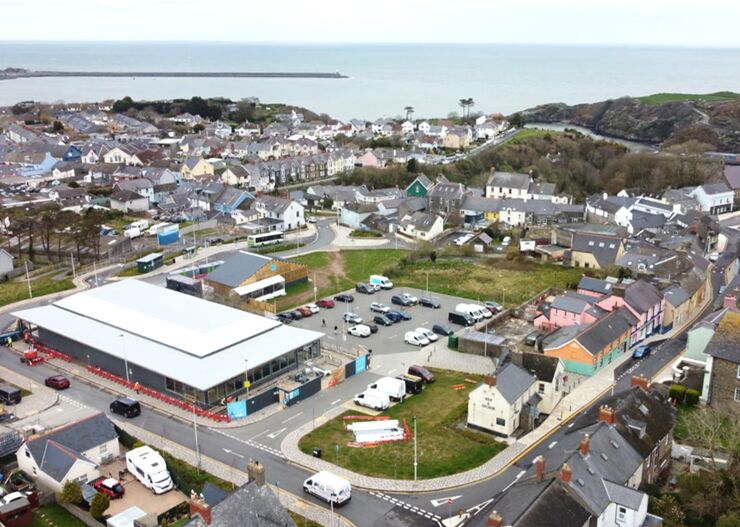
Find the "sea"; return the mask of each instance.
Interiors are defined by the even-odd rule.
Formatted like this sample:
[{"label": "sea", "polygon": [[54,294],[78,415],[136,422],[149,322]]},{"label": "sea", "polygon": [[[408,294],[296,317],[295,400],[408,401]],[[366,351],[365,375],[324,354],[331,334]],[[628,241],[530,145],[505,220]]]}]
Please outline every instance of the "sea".
[{"label": "sea", "polygon": [[570,104],[662,92],[706,93],[723,90],[740,91],[740,48],[618,47],[599,46],[444,44],[263,44],[172,42],[5,42],[0,42],[0,68],[19,67],[36,70],[95,71],[191,71],[338,72],[349,77],[345,79],[72,78],[43,78],[0,81],[0,106],[27,100],[50,102],[91,102],[130,96],[135,99],[163,99],[224,96],[234,100],[255,96],[265,103],[290,103],[341,119],[395,117],[405,115],[405,106],[414,107],[414,117],[442,117],[461,112],[458,100],[471,97],[475,103],[472,112],[509,114],[544,103],[561,102]]}]

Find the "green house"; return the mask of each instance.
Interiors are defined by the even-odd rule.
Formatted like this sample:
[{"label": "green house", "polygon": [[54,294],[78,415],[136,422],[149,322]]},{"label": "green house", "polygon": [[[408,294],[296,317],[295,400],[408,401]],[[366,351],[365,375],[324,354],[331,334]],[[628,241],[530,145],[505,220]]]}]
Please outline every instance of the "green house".
[{"label": "green house", "polygon": [[406,192],[408,197],[426,197],[433,184],[429,178],[423,174],[418,175],[414,181],[406,188]]}]

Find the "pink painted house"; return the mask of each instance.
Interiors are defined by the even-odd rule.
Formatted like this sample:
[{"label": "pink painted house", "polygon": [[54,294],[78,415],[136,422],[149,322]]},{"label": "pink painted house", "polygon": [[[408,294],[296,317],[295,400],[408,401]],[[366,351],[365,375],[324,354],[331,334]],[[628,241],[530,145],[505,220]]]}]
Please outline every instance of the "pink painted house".
[{"label": "pink painted house", "polygon": [[577,293],[584,295],[599,298],[612,294],[614,284],[610,281],[593,278],[584,275],[577,286]]},{"label": "pink painted house", "polygon": [[357,166],[365,167],[382,168],[385,166],[385,162],[380,158],[371,150],[367,150],[366,152],[356,158],[355,162]]},{"label": "pink painted house", "polygon": [[572,326],[577,324],[582,325],[587,325],[597,320],[605,312],[594,307],[595,298],[577,293],[567,292],[565,294],[557,296],[550,305],[549,310],[538,317],[534,321],[534,326],[539,329],[547,331],[553,330],[557,328]]}]

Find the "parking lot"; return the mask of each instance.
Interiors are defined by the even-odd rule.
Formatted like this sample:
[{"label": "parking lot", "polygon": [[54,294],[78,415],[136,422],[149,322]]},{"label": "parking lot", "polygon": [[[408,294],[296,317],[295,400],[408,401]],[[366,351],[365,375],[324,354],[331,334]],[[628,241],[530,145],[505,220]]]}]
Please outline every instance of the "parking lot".
[{"label": "parking lot", "polygon": [[[372,350],[374,354],[385,354],[409,351],[417,348],[404,342],[404,334],[419,327],[431,329],[434,324],[446,324],[455,332],[462,330],[462,326],[447,323],[448,313],[455,310],[457,303],[473,303],[469,300],[430,292],[429,297],[439,302],[441,307],[437,309],[417,305],[404,308],[391,303],[391,297],[396,294],[408,293],[420,298],[426,296],[426,291],[410,288],[395,288],[391,290],[383,290],[370,294],[357,293],[353,290],[346,292],[354,296],[354,302],[348,303],[335,302],[335,308],[324,309],[310,317],[292,322],[292,325],[326,333],[326,337],[322,340],[331,347],[336,347],[344,351],[352,351],[359,345]],[[343,321],[343,313],[352,312],[360,316],[364,322],[374,324],[373,317],[377,314],[370,311],[370,305],[373,301],[383,303],[392,310],[403,311],[412,316],[411,320],[398,322],[390,326],[378,325],[378,332],[364,338],[347,334],[346,330],[353,325]],[[446,337],[440,335],[436,345],[447,346]],[[322,320],[327,324],[324,328]]]}]

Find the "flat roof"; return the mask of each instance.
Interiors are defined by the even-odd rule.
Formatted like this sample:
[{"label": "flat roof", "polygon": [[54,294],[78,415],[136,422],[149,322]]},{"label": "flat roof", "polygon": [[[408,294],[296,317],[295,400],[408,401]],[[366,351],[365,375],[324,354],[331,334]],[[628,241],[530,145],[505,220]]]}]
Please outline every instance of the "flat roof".
[{"label": "flat roof", "polygon": [[201,358],[279,327],[281,322],[160,287],[136,279],[128,279],[72,295],[51,304],[57,310],[77,315],[81,318],[101,323],[121,333],[127,333]]},{"label": "flat roof", "polygon": [[137,260],[137,263],[147,263],[163,257],[163,253],[151,253]]}]

